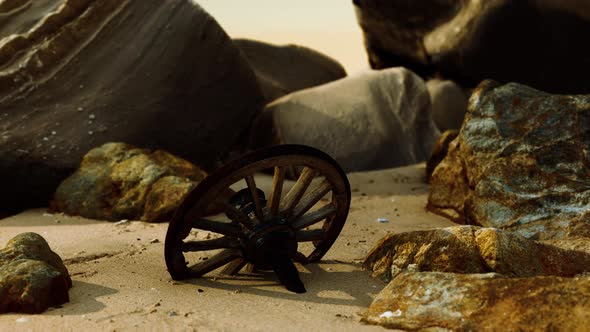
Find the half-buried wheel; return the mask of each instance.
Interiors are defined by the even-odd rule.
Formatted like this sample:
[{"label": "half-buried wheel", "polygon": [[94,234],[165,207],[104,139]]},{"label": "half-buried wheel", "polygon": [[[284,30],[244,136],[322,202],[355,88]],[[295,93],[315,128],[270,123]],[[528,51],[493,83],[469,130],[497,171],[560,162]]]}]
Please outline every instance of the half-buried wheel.
[{"label": "half-buried wheel", "polygon": [[[300,293],[305,291],[293,262],[306,263],[317,261],[323,257],[338,237],[347,217],[350,204],[350,188],[346,175],[337,163],[325,153],[310,147],[298,145],[280,145],[255,151],[218,169],[205,179],[187,196],[176,212],[169,226],[165,243],[165,259],[169,273],[175,280],[198,277],[222,267],[221,274],[236,274],[248,263],[259,269],[275,270],[280,280],[289,290]],[[273,173],[272,179],[267,186],[257,185],[254,174]],[[208,217],[205,211],[210,211],[213,206],[221,207],[225,213]],[[288,171],[297,170],[298,178],[294,181],[288,181],[285,176]],[[228,189],[233,189],[236,193],[228,197]]]}]

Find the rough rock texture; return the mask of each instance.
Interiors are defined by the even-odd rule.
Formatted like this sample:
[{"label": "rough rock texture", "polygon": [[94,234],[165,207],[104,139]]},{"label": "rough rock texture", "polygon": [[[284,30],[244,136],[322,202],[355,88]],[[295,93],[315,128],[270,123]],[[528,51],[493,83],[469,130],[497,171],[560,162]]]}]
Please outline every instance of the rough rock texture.
[{"label": "rough rock texture", "polygon": [[458,136],[459,132],[458,130],[447,130],[440,136],[427,162],[426,169],[426,178],[429,180],[432,174],[440,162],[445,158],[448,153],[449,146],[454,139]]},{"label": "rough rock texture", "polygon": [[262,107],[264,100],[254,74],[241,52],[213,19],[192,0],[41,0],[7,0],[0,7],[0,150],[0,195],[8,207],[46,206],[57,185],[74,170],[88,151],[107,142],[120,141],[148,148],[159,148],[181,156],[206,168],[227,151],[248,128],[255,115]]},{"label": "rough rock texture", "polygon": [[423,273],[404,273],[395,278],[375,299],[363,316],[363,321],[369,323],[397,329],[412,330],[441,328],[456,331],[477,331],[481,330],[502,331],[586,331],[590,320],[590,277],[567,278],[555,277],[505,278],[492,273],[466,275],[447,273],[425,272]]},{"label": "rough rock texture", "polygon": [[84,157],[79,169],[59,185],[51,205],[52,210],[74,215],[79,215],[89,218],[115,221],[123,219],[142,220],[153,222],[168,221],[186,194],[194,187],[196,183],[206,177],[206,173],[187,161],[161,150],[152,151],[136,148],[130,145],[121,143],[109,143],[92,150]]},{"label": "rough rock texture", "polygon": [[346,72],[342,65],[335,60],[321,53],[306,47],[295,45],[283,45],[279,46],[253,40],[243,39],[234,39],[234,44],[242,50],[255,73],[265,96],[268,102],[293,92],[337,80],[346,76]]},{"label": "rough rock texture", "polygon": [[253,145],[258,146],[287,143],[310,145],[326,152],[336,159],[346,171],[357,171],[402,166],[416,163],[425,160],[429,155],[439,134],[438,130],[432,119],[429,96],[424,83],[418,76],[403,68],[393,68],[381,71],[371,71],[320,86],[291,94],[269,104],[253,125]]},{"label": "rough rock texture", "polygon": [[570,277],[586,272],[590,272],[590,253],[567,250],[530,240],[514,233],[491,228],[480,228],[473,226],[458,226],[447,228],[388,235],[377,244],[368,255],[364,263],[367,268],[373,271],[373,275],[387,282],[403,271],[408,270],[415,272],[424,271],[463,273],[479,273],[494,272],[513,277],[528,277],[546,275]]},{"label": "rough rock texture", "polygon": [[69,301],[68,291],[72,284],[69,274],[60,257],[52,251],[46,241],[39,235],[35,233],[23,233],[10,240],[5,248],[0,251],[0,312],[13,312],[40,313],[52,306],[60,305]]},{"label": "rough rock texture", "polygon": [[461,87],[451,81],[445,80],[433,79],[426,83],[431,99],[433,118],[438,128],[441,132],[459,129],[462,125],[467,108],[468,97]]},{"label": "rough rock texture", "polygon": [[467,115],[459,135],[449,146],[448,154],[432,173],[428,206],[431,211],[445,215],[458,222],[514,230],[526,236],[541,239],[558,239],[580,237],[590,237],[590,115],[590,96],[550,95],[522,85],[514,84],[500,85],[492,81],[486,81],[479,86],[471,97]]},{"label": "rough rock texture", "polygon": [[578,0],[473,0],[457,1],[425,0],[421,1],[383,0],[353,0],[359,24],[364,32],[365,42],[371,66],[377,69],[399,66],[404,66],[413,70],[423,77],[430,77],[437,74],[465,85],[474,86],[484,79],[492,79],[503,82],[518,82],[555,93],[590,93],[590,67],[588,63],[590,44],[584,42],[590,34],[590,2]]}]

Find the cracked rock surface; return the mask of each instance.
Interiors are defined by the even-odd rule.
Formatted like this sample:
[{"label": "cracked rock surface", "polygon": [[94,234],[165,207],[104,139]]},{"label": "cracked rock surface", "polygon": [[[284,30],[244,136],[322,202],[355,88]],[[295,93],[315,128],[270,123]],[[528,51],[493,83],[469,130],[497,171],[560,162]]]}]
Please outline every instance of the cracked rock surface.
[{"label": "cracked rock surface", "polygon": [[457,222],[511,230],[533,239],[548,240],[581,239],[586,242],[587,250],[590,230],[590,95],[553,95],[514,83],[502,85],[492,81],[484,81],[471,96],[465,120],[457,138],[448,145],[448,153],[435,169],[430,179],[430,190],[428,208]]}]

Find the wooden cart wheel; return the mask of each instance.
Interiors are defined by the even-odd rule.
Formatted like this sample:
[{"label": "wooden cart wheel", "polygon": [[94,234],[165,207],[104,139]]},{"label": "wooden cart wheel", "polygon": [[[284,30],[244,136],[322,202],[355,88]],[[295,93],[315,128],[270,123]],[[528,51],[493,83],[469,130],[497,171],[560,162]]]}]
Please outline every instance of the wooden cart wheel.
[{"label": "wooden cart wheel", "polygon": [[[350,187],[346,175],[337,163],[325,153],[311,147],[298,145],[280,145],[255,151],[216,170],[187,195],[170,222],[165,241],[165,259],[169,273],[176,280],[201,276],[224,266],[222,273],[232,275],[238,273],[248,262],[260,269],[289,270],[291,274],[294,268],[285,262],[276,263],[272,257],[286,257],[303,264],[316,261],[323,257],[335,241],[342,229],[348,214],[350,203]],[[270,170],[273,174],[271,187],[265,192],[257,187],[254,174]],[[289,183],[284,179],[287,169],[300,169],[297,180]],[[225,213],[221,216],[208,217],[205,212],[215,206],[221,206]],[[226,196],[229,188],[234,188],[240,184],[243,188],[230,197]],[[188,256],[199,252],[198,258],[191,257],[193,262]],[[207,238],[199,238],[199,233],[205,233]],[[281,275],[278,271],[279,279],[285,283]]]}]

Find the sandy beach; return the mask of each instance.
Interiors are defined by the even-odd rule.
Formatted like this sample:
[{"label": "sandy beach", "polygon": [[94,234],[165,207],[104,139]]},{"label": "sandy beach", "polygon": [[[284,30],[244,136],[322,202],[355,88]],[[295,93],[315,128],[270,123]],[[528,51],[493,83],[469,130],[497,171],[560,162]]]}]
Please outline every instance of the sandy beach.
[{"label": "sandy beach", "polygon": [[[384,330],[380,327],[364,325],[359,322],[359,313],[367,308],[376,294],[386,285],[373,277],[359,265],[374,243],[386,234],[451,226],[452,222],[425,211],[427,187],[424,181],[424,164],[395,169],[349,174],[353,195],[350,213],[343,231],[335,244],[319,264],[298,266],[307,289],[306,294],[294,294],[281,287],[273,273],[251,274],[240,274],[234,277],[219,277],[213,273],[202,278],[181,282],[173,281],[166,270],[163,252],[167,224],[153,224],[137,221],[114,223],[48,213],[43,209],[30,210],[0,221],[0,242],[3,246],[12,237],[23,232],[38,232],[48,241],[52,249],[62,257],[73,279],[73,287],[70,291],[70,302],[39,315],[7,314],[0,316],[0,328],[6,331],[83,330],[118,331],[122,330],[227,331],[330,331]],[[387,218],[389,222],[380,224],[376,218]]]}]

